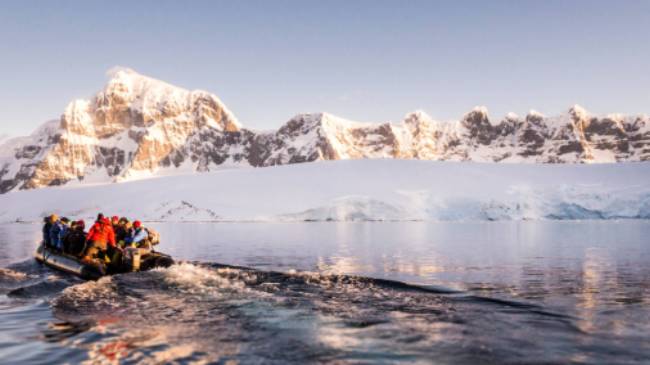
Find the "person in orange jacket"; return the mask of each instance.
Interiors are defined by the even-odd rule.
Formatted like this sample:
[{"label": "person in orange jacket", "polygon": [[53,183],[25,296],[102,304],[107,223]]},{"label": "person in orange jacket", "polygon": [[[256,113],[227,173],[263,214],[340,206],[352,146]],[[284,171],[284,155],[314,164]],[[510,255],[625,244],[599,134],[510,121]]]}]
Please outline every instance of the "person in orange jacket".
[{"label": "person in orange jacket", "polygon": [[87,241],[91,243],[91,245],[99,247],[104,250],[107,249],[107,245],[114,247],[116,246],[115,241],[115,234],[111,222],[106,218],[101,218],[101,220],[96,221],[89,231],[87,237]]},{"label": "person in orange jacket", "polygon": [[120,252],[116,247],[115,236],[111,222],[101,214],[100,214],[88,233],[87,238],[87,247],[85,258],[90,260],[98,258],[111,262],[112,262],[111,258],[115,256],[115,252]]}]

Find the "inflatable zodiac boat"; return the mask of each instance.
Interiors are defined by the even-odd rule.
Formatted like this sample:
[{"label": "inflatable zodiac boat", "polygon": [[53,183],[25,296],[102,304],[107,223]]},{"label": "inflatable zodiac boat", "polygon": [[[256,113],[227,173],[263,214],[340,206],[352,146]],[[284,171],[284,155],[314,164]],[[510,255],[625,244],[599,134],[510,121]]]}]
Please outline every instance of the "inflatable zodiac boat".
[{"label": "inflatable zodiac boat", "polygon": [[158,252],[145,250],[134,248],[127,248],[119,271],[101,264],[85,262],[75,256],[52,250],[46,247],[41,242],[35,254],[35,259],[40,263],[57,270],[75,275],[86,280],[96,280],[106,275],[128,272],[149,270],[158,267],[170,267],[174,262],[171,256]]}]

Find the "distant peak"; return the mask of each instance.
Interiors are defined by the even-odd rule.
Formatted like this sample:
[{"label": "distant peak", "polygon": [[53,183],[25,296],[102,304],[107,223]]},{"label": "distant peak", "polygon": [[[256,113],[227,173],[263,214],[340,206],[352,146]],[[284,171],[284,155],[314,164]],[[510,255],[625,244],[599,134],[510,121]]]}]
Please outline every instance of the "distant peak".
[{"label": "distant peak", "polygon": [[291,118],[293,120],[318,121],[321,121],[324,117],[326,113],[322,112],[314,112],[312,113],[300,113]]},{"label": "distant peak", "polygon": [[534,117],[545,118],[545,115],[542,113],[533,109],[532,109],[528,112],[527,116]]},{"label": "distant peak", "polygon": [[152,88],[167,89],[175,89],[184,91],[188,91],[186,89],[170,84],[161,80],[144,75],[128,67],[116,66],[107,71],[108,81],[105,89],[112,89],[114,88],[132,90],[141,90],[141,91]]},{"label": "distant peak", "polygon": [[424,111],[420,109],[417,110],[406,114],[405,119],[409,119],[428,120],[432,118]]},{"label": "distant peak", "polygon": [[508,112],[505,117],[507,120],[511,120],[514,121],[519,119],[519,115],[513,112]]},{"label": "distant peak", "polygon": [[308,120],[318,122],[322,122],[326,120],[343,120],[343,119],[327,112],[314,112],[310,113],[302,113],[298,114],[291,119],[297,119]]},{"label": "distant peak", "polygon": [[403,120],[403,124],[404,123],[407,125],[418,125],[423,122],[428,123],[434,122],[433,121],[433,120],[427,113],[422,110],[416,110],[416,111],[406,114]]},{"label": "distant peak", "polygon": [[328,119],[337,118],[337,117],[327,112],[317,112],[319,113],[314,113],[314,116],[319,119],[323,120]]},{"label": "distant peak", "polygon": [[115,66],[106,71],[106,75],[108,79],[118,78],[123,76],[124,75],[139,75],[137,72],[130,68],[121,66]]},{"label": "distant peak", "polygon": [[469,112],[464,115],[462,120],[463,124],[464,124],[472,128],[475,126],[483,125],[487,125],[491,124],[489,117],[487,108],[484,106],[476,106]]},{"label": "distant peak", "polygon": [[371,123],[358,122],[342,118],[326,112],[318,112],[314,113],[302,113],[295,116],[289,122],[297,122],[316,127],[331,128],[356,128],[371,125]]},{"label": "distant peak", "polygon": [[129,68],[118,66],[109,69],[106,74],[108,78],[107,85],[118,84],[130,84],[137,80],[149,80],[156,81],[162,83],[162,81],[156,80],[141,74]]},{"label": "distant peak", "polygon": [[581,106],[577,104],[574,104],[569,110],[569,114],[571,114],[574,118],[579,119],[584,119],[589,116],[589,112]]},{"label": "distant peak", "polygon": [[472,110],[471,112],[475,113],[479,113],[482,114],[487,117],[489,116],[488,109],[486,106],[475,106]]}]

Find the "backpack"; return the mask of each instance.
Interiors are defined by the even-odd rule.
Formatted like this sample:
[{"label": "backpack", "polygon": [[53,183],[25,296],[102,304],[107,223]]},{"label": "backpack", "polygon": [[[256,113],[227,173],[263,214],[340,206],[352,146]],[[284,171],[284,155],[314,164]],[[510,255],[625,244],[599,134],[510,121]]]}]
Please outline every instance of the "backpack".
[{"label": "backpack", "polygon": [[158,232],[151,228],[145,228],[148,234],[148,238],[147,239],[152,246],[160,243],[160,235]]}]

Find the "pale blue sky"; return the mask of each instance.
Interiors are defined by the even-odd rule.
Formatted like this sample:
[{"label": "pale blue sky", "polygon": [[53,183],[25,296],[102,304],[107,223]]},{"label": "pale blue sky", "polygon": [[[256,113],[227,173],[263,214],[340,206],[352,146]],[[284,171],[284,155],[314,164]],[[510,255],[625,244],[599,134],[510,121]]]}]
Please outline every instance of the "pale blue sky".
[{"label": "pale blue sky", "polygon": [[103,1],[1,1],[0,7],[0,133],[27,134],[45,120],[59,117],[69,100],[89,97],[102,88],[108,69],[118,64],[183,87],[203,89],[218,94],[245,126],[265,129],[276,128],[298,112],[326,111],[351,119],[363,121],[400,120],[406,113],[420,108],[439,120],[458,119],[475,105],[486,105],[495,119],[510,111],[525,114],[530,108],[554,115],[577,103],[594,112],[650,113],[650,1],[272,1]]}]

